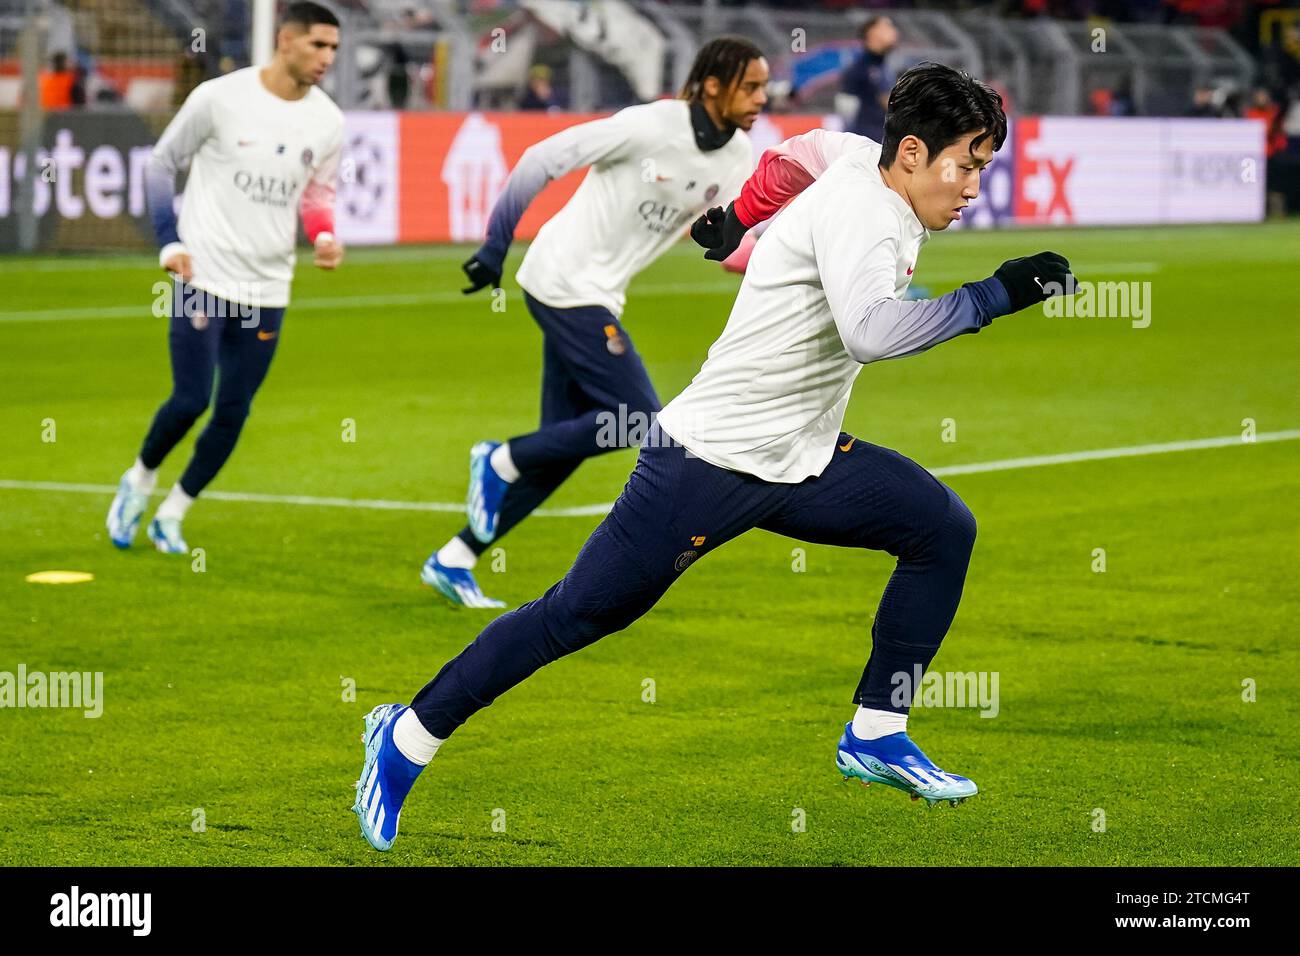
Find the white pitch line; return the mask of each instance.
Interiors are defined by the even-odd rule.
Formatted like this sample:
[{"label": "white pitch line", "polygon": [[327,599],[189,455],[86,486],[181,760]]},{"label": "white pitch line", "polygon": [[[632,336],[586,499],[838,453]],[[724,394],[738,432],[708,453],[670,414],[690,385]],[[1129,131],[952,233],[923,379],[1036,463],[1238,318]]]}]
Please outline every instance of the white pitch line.
[{"label": "white pitch line", "polygon": [[[1250,445],[1239,434],[1164,443],[1156,443],[938,467],[928,470],[937,477],[1015,470],[1055,465],[1217,448]],[[217,491],[206,491],[202,497],[212,500],[375,510],[461,513],[466,509],[464,503],[424,502]],[[30,481],[0,479],[0,490],[22,490],[109,495],[116,493],[116,485]],[[611,509],[612,502],[565,508],[538,509],[534,514],[545,517],[580,517],[604,515]],[[1257,433],[1254,443],[1300,440],[1300,429]]]},{"label": "white pitch line", "polygon": [[[436,291],[308,298],[290,302],[289,312],[324,311],[345,308],[370,308],[388,306],[444,305],[474,302],[457,289]],[[112,305],[89,307],[25,310],[0,313],[0,323],[156,318],[152,314],[153,297],[133,305]],[[718,279],[708,282],[637,285],[630,289],[630,297],[714,294],[734,294],[739,288],[739,277]],[[1080,276],[1094,279],[1101,276],[1153,274],[1161,270],[1159,264],[1151,262],[1116,263],[1089,263],[1074,267]],[[969,274],[921,271],[916,276],[919,284],[959,282],[969,280]],[[491,300],[481,297],[485,304]]]},{"label": "white pitch line", "polygon": [[[370,308],[384,306],[444,305],[459,303],[471,304],[475,301],[458,290],[432,292],[397,293],[310,298],[292,301],[288,309],[290,314],[306,311],[325,311],[343,308]],[[129,305],[17,311],[0,313],[0,323],[66,321],[108,319],[152,319],[152,298],[137,305]],[[738,281],[723,281],[633,287],[632,295],[694,295],[712,293],[734,293],[739,287]],[[490,299],[483,295],[479,300],[487,307]]]},{"label": "white pitch line", "polygon": [[[410,502],[376,499],[358,499],[338,497],[324,497],[217,491],[204,491],[202,497],[206,499],[226,501],[385,510],[448,512],[465,511],[465,503]],[[0,479],[0,489],[97,494],[116,494],[117,485],[27,481]],[[155,498],[164,495],[166,491],[155,491]]]},{"label": "white pitch line", "polygon": [[[1239,434],[1165,443],[1159,443],[1009,459],[973,464],[947,466],[928,469],[938,477],[1019,469],[1089,461],[1123,458],[1251,444]],[[1300,428],[1255,434],[1255,443],[1300,440]]]},{"label": "white pitch line", "polygon": [[[65,253],[52,258],[7,257],[0,261],[0,275],[40,273],[125,271],[149,272],[161,276],[156,256],[142,256],[130,253],[77,255]],[[348,249],[346,261],[349,268],[414,262],[418,263],[465,259],[475,250],[472,245],[457,246],[453,245],[423,246],[415,245],[398,247],[354,246]],[[518,248],[522,251],[528,246],[522,245]]]}]

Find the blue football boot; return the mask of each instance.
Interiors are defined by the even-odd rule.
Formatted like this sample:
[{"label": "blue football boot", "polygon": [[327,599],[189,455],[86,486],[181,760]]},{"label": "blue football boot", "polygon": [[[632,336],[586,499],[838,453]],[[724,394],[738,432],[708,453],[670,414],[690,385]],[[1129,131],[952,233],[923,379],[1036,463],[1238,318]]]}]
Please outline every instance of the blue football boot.
[{"label": "blue football boot", "polygon": [[490,460],[491,454],[502,443],[484,440],[474,445],[470,455],[470,479],[467,500],[467,520],[472,533],[482,543],[489,543],[495,538],[502,500],[509,483],[499,476],[492,466]]},{"label": "blue football boot", "polygon": [[856,777],[865,785],[881,783],[909,794],[913,800],[925,799],[930,807],[945,799],[955,806],[978,792],[976,785],[969,779],[941,770],[902,732],[867,741],[854,737],[850,721],[839,741],[836,760],[838,768],[846,781]]},{"label": "blue football boot", "polygon": [[130,547],[136,535],[141,517],[149,502],[150,495],[136,490],[129,478],[130,469],[121,477],[116,494],[109,509],[106,524],[112,543],[121,550]]},{"label": "blue football boot", "polygon": [[182,535],[180,519],[165,517],[155,517],[147,529],[147,535],[159,552],[170,554],[189,554],[188,546]]},{"label": "blue football boot", "polygon": [[421,579],[424,583],[437,589],[454,603],[472,608],[505,608],[505,602],[487,597],[481,590],[472,572],[468,569],[447,567],[438,561],[435,551],[422,566]]},{"label": "blue football boot", "polygon": [[393,741],[393,729],[399,716],[409,708],[405,705],[394,703],[376,706],[365,718],[365,732],[362,738],[365,745],[365,757],[361,774],[356,783],[356,798],[352,809],[358,816],[363,836],[376,850],[387,851],[392,847],[397,835],[400,814],[403,803],[417,777],[424,768],[410,761],[398,750]]}]

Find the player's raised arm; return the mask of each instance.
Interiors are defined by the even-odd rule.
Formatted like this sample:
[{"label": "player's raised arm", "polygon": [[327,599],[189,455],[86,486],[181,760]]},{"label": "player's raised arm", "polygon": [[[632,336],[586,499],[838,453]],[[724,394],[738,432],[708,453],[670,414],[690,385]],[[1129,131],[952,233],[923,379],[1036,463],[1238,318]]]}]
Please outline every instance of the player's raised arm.
[{"label": "player's raised arm", "polygon": [[[922,66],[906,73],[892,91],[883,149],[866,182],[887,189],[892,215],[869,215],[871,207],[860,190],[845,196],[812,220],[812,245],[827,302],[847,352],[861,363],[915,354],[963,333],[979,331],[996,317],[1018,311],[1055,295],[1073,294],[1074,284],[1066,258],[1050,251],[1004,263],[993,275],[933,300],[903,301],[899,299],[929,231],[947,229],[979,194],[981,173],[1005,140],[1006,122],[997,93],[981,85],[972,85],[973,105],[936,110],[926,94],[930,86],[947,82],[946,68]],[[844,160],[851,165],[868,165],[856,156]]]},{"label": "player's raised arm", "polygon": [[[818,253],[818,265],[829,305],[845,348],[856,361],[866,363],[915,354],[958,335],[978,331],[995,317],[1011,312],[1009,296],[995,277],[971,283],[935,300],[903,301],[895,296],[895,280],[898,258],[897,239],[881,237],[859,257],[847,244],[829,248],[825,255]],[[862,224],[842,222],[839,233],[860,231]],[[831,238],[828,234],[814,240],[821,242]]]},{"label": "player's raised arm", "polygon": [[842,214],[819,219],[813,239],[819,271],[830,309],[846,349],[857,362],[865,363],[917,354],[960,334],[977,332],[998,316],[1007,315],[1074,289],[1067,259],[1049,251],[1004,263],[991,277],[966,284],[943,296],[930,300],[902,301],[895,294],[901,242],[899,223],[865,222],[847,208]]},{"label": "player's raised arm", "polygon": [[192,266],[188,250],[180,240],[174,204],[176,175],[189,167],[191,160],[213,131],[209,85],[205,83],[194,88],[155,145],[144,172],[145,189],[148,207],[160,253],[159,259],[161,267],[187,281],[192,277]]},{"label": "player's raised arm", "polygon": [[334,233],[334,211],[336,198],[337,180],[342,148],[342,130],[314,171],[304,189],[300,205],[300,213],[305,231],[314,248],[314,264],[323,269],[330,270],[337,268],[343,257],[343,246]]},{"label": "player's raised arm", "polygon": [[523,154],[511,173],[491,213],[484,243],[462,266],[472,285],[462,291],[468,294],[488,286],[499,287],[505,259],[513,239],[516,226],[531,202],[550,181],[561,177],[574,170],[600,162],[608,162],[629,154],[637,141],[638,131],[633,107],[611,116],[573,126],[530,146]]},{"label": "player's raised arm", "polygon": [[754,171],[741,188],[739,196],[724,210],[721,206],[711,209],[696,220],[691,229],[691,237],[707,250],[705,259],[724,261],[735,252],[749,229],[768,219],[821,175],[831,164],[844,155],[864,149],[874,149],[878,155],[879,145],[869,138],[851,133],[815,129],[790,138],[764,151]]},{"label": "player's raised arm", "polygon": [[897,257],[892,243],[887,240],[873,246],[855,267],[851,258],[831,252],[824,263],[819,255],[819,268],[829,304],[846,349],[857,362],[865,363],[915,354],[961,334],[977,332],[998,316],[1011,314],[1052,297],[1074,292],[1074,280],[1067,260],[1055,252],[1046,252],[1005,262],[991,277],[964,285],[948,294],[931,300],[901,301],[893,293],[894,270]]}]

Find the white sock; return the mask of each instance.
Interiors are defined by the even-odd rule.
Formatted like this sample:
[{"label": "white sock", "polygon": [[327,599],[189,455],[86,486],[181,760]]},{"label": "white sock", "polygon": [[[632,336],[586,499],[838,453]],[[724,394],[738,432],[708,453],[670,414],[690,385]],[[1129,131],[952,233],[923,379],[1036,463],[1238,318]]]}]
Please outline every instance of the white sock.
[{"label": "white sock", "polygon": [[135,491],[145,494],[152,494],[155,489],[157,480],[157,470],[145,468],[141,459],[138,457],[128,473],[128,480]]},{"label": "white sock", "polygon": [[178,482],[172,488],[163,502],[159,507],[155,517],[160,518],[174,518],[178,520],[183,520],[189,508],[195,499],[191,497],[182,490]]},{"label": "white sock", "polygon": [[907,730],[908,715],[887,711],[866,708],[860,706],[854,716],[852,724],[853,735],[861,740],[872,740]]},{"label": "white sock", "polygon": [[394,727],[393,738],[395,746],[407,759],[419,766],[424,766],[428,764],[444,741],[435,737],[427,731],[413,710],[408,708],[398,719]]},{"label": "white sock", "polygon": [[512,483],[520,477],[520,473],[513,461],[510,454],[508,443],[502,443],[490,454],[490,463],[494,471],[507,483]]},{"label": "white sock", "polygon": [[470,570],[475,567],[478,557],[470,547],[459,537],[453,537],[436,554],[437,561],[446,567]]}]

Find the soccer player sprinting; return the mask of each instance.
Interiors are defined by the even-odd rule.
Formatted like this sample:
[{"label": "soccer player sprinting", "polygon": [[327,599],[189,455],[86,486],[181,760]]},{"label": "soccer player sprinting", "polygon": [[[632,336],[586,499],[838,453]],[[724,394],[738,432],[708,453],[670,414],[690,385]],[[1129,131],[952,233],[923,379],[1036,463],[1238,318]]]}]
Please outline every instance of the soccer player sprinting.
[{"label": "soccer player sprinting", "polygon": [[466,528],[427,558],[420,576],[454,602],[473,607],[503,607],[483,594],[472,573],[479,556],[536,508],[588,458],[624,445],[608,422],[648,420],[661,406],[641,359],[620,319],[629,280],[676,242],[687,225],[712,204],[734,198],[753,166],[748,131],[765,103],[768,67],[759,50],[747,40],[722,36],[700,49],[680,97],[627,108],[609,117],[571,127],[530,147],[520,158],[490,216],[485,243],[463,266],[471,281],[467,294],[498,283],[518,219],[547,182],[584,166],[592,167],[568,203],[542,227],[516,273],[528,310],[544,334],[541,427],[504,443],[483,440],[471,449]]},{"label": "soccer player sprinting", "polygon": [[582,549],[570,571],[541,597],[496,619],[416,695],[411,705],[381,704],[366,717],[365,758],[354,805],[364,836],[376,849],[388,849],[396,837],[399,813],[412,784],[441,745],[472,715],[549,662],[629,626],[652,607],[680,575],[714,549],[755,527],[809,542],[887,551],[898,559],[872,624],[872,651],[853,697],[857,710],[839,738],[836,760],[841,775],[895,787],[917,798],[958,802],[978,792],[972,780],[940,769],[907,735],[908,707],[894,700],[892,675],[928,668],[957,610],[976,533],[975,518],[956,494],[911,459],[840,431],[851,388],[864,364],[914,354],[1070,289],[1069,264],[1053,252],[1007,261],[992,276],[930,301],[901,300],[929,231],[946,229],[978,194],[981,170],[1005,140],[1006,121],[998,94],[966,74],[925,63],[902,74],[892,92],[879,160],[863,149],[844,155],[795,198],[759,240],[725,328],[692,383],[661,412],[622,494]]},{"label": "soccer player sprinting", "polygon": [[[146,171],[147,196],[163,268],[175,276],[169,332],[173,390],[156,414],[134,464],[122,477],[106,521],[111,540],[119,549],[131,546],[156,481],[157,469],[212,401],[214,378],[219,370],[214,412],[197,441],[192,459],[148,526],[148,537],[163,553],[187,553],[181,523],[194,500],[216,475],[234,448],[256,392],[267,373],[278,343],[293,276],[298,208],[319,268],[335,269],[344,252],[333,234],[333,203],[343,135],[343,114],[317,85],[333,61],[339,42],[339,22],[330,10],[309,1],[289,5],[279,28],[274,58],[266,68],[249,67],[203,83],[190,94],[157,143]],[[191,166],[178,224],[173,207],[176,174]]]}]

